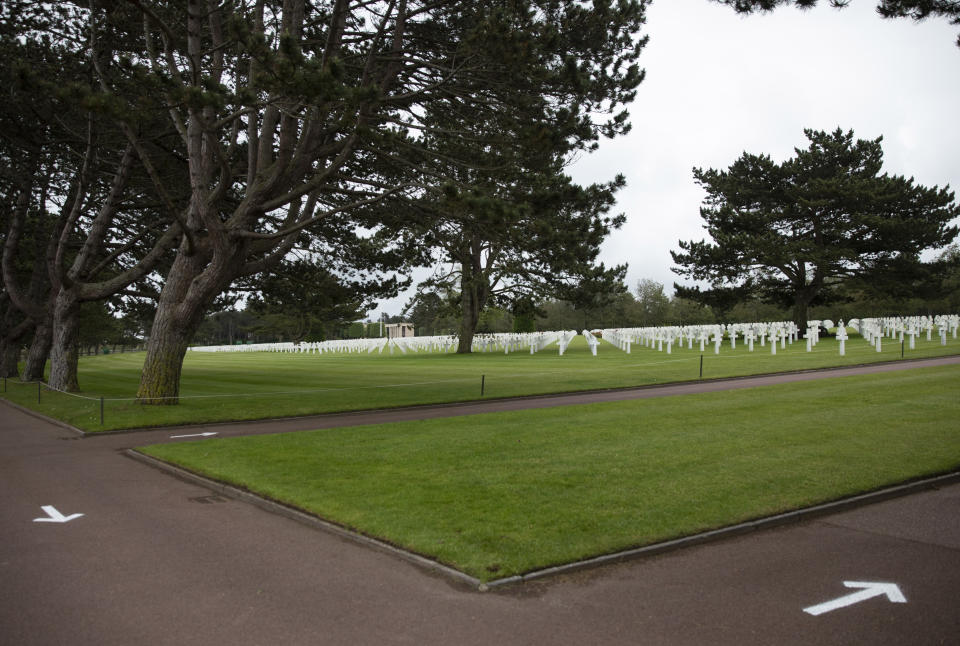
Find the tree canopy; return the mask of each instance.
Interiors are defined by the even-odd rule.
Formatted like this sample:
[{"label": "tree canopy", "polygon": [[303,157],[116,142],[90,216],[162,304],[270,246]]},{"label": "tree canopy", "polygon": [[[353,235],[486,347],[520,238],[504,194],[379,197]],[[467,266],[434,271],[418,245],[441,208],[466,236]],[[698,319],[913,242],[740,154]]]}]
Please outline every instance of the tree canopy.
[{"label": "tree canopy", "polygon": [[458,352],[469,352],[481,313],[489,303],[516,310],[528,301],[545,297],[572,298],[572,289],[605,291],[609,284],[618,284],[625,271],[624,267],[607,268],[596,262],[600,244],[612,229],[620,226],[624,216],[609,217],[605,215],[614,202],[614,193],[622,182],[622,177],[607,185],[578,186],[559,173],[531,171],[527,178],[515,171],[506,175],[514,181],[478,181],[446,196],[425,212],[433,214],[423,219],[428,226],[427,234],[437,249],[438,260],[450,270],[430,280],[433,289],[443,284],[445,292],[460,294],[455,307],[460,318]]},{"label": "tree canopy", "polygon": [[[556,16],[559,24],[544,24],[526,19],[516,22],[535,40],[546,39],[534,57],[517,56],[516,36],[504,32],[472,34],[475,17],[455,23],[453,37],[483,51],[507,51],[510,62],[525,69],[517,80],[515,100],[506,105],[493,95],[487,78],[482,85],[467,84],[472,97],[488,96],[498,102],[498,110],[465,109],[456,101],[434,101],[424,108],[419,145],[431,154],[414,155],[409,161],[417,164],[422,177],[418,198],[407,203],[420,238],[430,246],[436,273],[421,288],[421,293],[436,290],[458,297],[449,303],[460,320],[458,352],[469,353],[484,310],[488,305],[517,311],[528,301],[550,295],[558,297],[574,283],[589,281],[596,285],[619,282],[624,269],[596,266],[599,245],[611,229],[621,225],[624,216],[606,217],[624,178],[586,187],[578,186],[563,171],[573,151],[596,147],[597,135],[613,136],[627,131],[626,112],[618,111],[599,130],[596,115],[584,121],[566,107],[546,122],[542,116],[554,112],[556,98],[536,87],[555,53],[551,41],[568,40],[568,46],[583,47],[585,34],[567,34],[566,28],[594,30],[616,14],[643,19],[629,7],[596,4],[591,21]],[[617,36],[610,38],[595,30],[590,48],[608,61],[618,59],[625,72],[620,79],[592,80],[582,73],[576,87],[586,82],[594,86],[592,92],[609,93],[615,102],[628,99],[644,76],[632,63],[647,39]]]},{"label": "tree canopy", "polygon": [[373,305],[372,300],[385,294],[395,293],[397,280],[393,278],[382,280],[350,280],[332,273],[325,267],[312,262],[308,259],[286,260],[270,272],[257,277],[246,286],[250,291],[246,311],[263,319],[262,327],[282,334],[283,338],[291,341],[322,340],[325,336],[325,326],[349,324],[362,318]]},{"label": "tree canopy", "polygon": [[[642,76],[637,65],[646,0],[594,1],[542,0],[471,3],[449,0],[289,0],[74,2],[11,1],[0,10],[6,40],[76,62],[30,74],[31,65],[22,52],[12,56],[10,69],[24,70],[18,89],[60,99],[62,106],[45,117],[70,135],[71,147],[60,159],[60,204],[82,204],[81,213],[60,220],[78,252],[58,257],[58,327],[66,340],[79,303],[162,271],[162,285],[138,395],[143,403],[176,403],[182,362],[188,343],[216,298],[237,283],[272,270],[296,247],[321,264],[347,256],[364,267],[376,264],[384,247],[394,253],[394,270],[421,259],[423,250],[404,204],[421,198],[475,160],[449,155],[443,143],[467,136],[487,151],[509,141],[540,146],[558,155],[593,149],[601,136],[615,136],[628,128],[626,109]],[[495,129],[463,128],[465,122],[497,124]],[[68,389],[77,387],[69,378],[58,380]]]},{"label": "tree canopy", "polygon": [[942,247],[955,238],[959,229],[949,223],[960,214],[949,187],[924,187],[907,178],[882,173],[882,136],[874,140],[855,140],[852,131],[837,130],[832,132],[805,130],[810,145],[780,164],[768,156],[745,153],[726,170],[694,169],[694,178],[708,193],[700,212],[712,241],[679,241],[680,252],[671,252],[679,275],[710,283],[712,290],[689,289],[680,294],[712,305],[716,294],[756,294],[766,301],[793,307],[793,321],[805,329],[808,306],[828,299],[839,282],[856,278],[884,291],[921,268],[919,255],[922,250]]},{"label": "tree canopy", "polygon": [[[167,146],[171,135],[153,110],[125,113],[122,120],[114,120],[116,105],[101,89],[110,81],[126,96],[136,94],[143,105],[161,97],[154,89],[131,82],[110,60],[115,53],[124,51],[125,43],[112,37],[97,38],[101,30],[85,19],[83,10],[70,4],[15,2],[4,5],[0,22],[0,42],[5,58],[3,85],[5,94],[0,155],[10,166],[15,182],[2,182],[3,201],[11,208],[3,257],[3,282],[13,305],[36,324],[23,378],[41,378],[48,353],[51,357],[50,386],[67,390],[76,389],[76,348],[81,302],[107,299],[148,276],[178,239],[174,221],[164,215],[149,190],[151,172],[174,183],[186,177],[177,164],[159,162],[148,167],[142,155]],[[41,264],[28,279],[17,273],[16,266],[31,256]],[[142,133],[136,145],[125,137],[124,128]],[[33,245],[20,244],[23,238],[32,238]]]}]

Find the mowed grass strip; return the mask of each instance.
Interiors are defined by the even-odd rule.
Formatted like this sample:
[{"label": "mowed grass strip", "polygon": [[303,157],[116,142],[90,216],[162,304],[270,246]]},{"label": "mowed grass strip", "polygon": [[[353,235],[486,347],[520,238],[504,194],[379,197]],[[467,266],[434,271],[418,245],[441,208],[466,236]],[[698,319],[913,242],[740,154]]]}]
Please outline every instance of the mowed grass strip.
[{"label": "mowed grass strip", "polygon": [[[188,353],[184,364],[180,403],[175,406],[143,406],[135,402],[144,353],[83,357],[80,363],[81,398],[54,392],[42,391],[38,405],[36,385],[21,385],[10,379],[5,398],[91,432],[137,427],[287,417],[333,412],[474,400],[481,398],[480,385],[484,377],[485,398],[503,397],[646,385],[699,379],[700,355],[698,343],[692,349],[675,347],[670,354],[634,344],[630,355],[605,342],[600,345],[598,356],[591,355],[582,337],[577,338],[563,357],[554,346],[537,353],[414,354],[391,354]],[[742,339],[734,350],[726,342],[718,355],[708,346],[703,356],[703,377],[713,378],[837,366],[900,359],[901,345],[888,339],[880,353],[856,335],[847,344],[847,356],[840,357],[835,339],[825,339],[808,354],[803,340],[771,354],[768,344],[749,353]],[[960,353],[960,341],[950,338],[944,347],[936,337],[930,341],[918,339],[916,349],[903,352],[906,359]],[[100,397],[103,401],[103,424],[100,419]]]},{"label": "mowed grass strip", "polygon": [[673,538],[856,494],[913,478],[960,468],[960,367],[950,366],[708,394],[351,428],[162,445],[141,449],[144,453],[292,505],[345,526],[433,558],[485,581]]}]

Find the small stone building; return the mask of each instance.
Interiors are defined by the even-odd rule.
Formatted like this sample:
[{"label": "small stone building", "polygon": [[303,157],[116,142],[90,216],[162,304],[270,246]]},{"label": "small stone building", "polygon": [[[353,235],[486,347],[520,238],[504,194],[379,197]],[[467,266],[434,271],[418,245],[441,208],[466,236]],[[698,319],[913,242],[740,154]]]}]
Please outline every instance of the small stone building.
[{"label": "small stone building", "polygon": [[389,338],[411,337],[415,336],[414,329],[414,325],[410,323],[389,323],[385,325],[388,339]]}]

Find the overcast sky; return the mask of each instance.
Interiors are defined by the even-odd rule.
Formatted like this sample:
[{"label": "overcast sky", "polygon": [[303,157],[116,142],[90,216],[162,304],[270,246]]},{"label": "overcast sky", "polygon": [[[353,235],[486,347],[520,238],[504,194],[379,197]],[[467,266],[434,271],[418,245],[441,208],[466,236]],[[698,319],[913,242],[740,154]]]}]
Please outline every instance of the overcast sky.
[{"label": "overcast sky", "polygon": [[[940,18],[917,24],[906,19],[884,20],[875,14],[875,0],[853,0],[847,9],[837,10],[825,5],[805,12],[788,7],[766,15],[740,16],[728,8],[703,0],[657,0],[648,8],[646,32],[651,40],[639,59],[647,74],[630,109],[633,128],[628,136],[602,142],[599,151],[578,160],[569,171],[579,183],[607,181],[617,173],[625,174],[628,186],[619,193],[617,210],[627,215],[626,224],[603,244],[601,259],[608,265],[628,263],[627,285],[634,291],[638,279],[649,278],[664,284],[668,295],[678,277],[671,272],[670,250],[676,250],[678,240],[705,238],[698,210],[704,193],[692,180],[692,167],[726,168],[745,151],[783,160],[808,144],[802,129],[852,129],[858,138],[884,137],[885,172],[915,177],[919,184],[960,187],[960,48],[956,47],[957,28]],[[399,313],[411,292],[381,304],[370,316]]]}]

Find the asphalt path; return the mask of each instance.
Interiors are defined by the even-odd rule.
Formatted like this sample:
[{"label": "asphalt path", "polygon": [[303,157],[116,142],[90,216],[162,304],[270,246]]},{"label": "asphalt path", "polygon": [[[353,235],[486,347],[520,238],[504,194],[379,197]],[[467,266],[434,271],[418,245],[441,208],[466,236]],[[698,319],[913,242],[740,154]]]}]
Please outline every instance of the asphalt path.
[{"label": "asphalt path", "polygon": [[174,441],[184,441],[184,436],[197,437],[204,433],[215,434],[219,437],[289,432],[349,426],[452,417],[467,415],[652,398],[723,391],[828,378],[881,373],[921,367],[960,365],[960,355],[928,359],[906,360],[894,362],[776,374],[696,381],[628,388],[487,400],[458,403],[330,414],[258,421],[164,427],[158,430],[134,429],[135,440],[121,437],[111,440],[105,438],[111,435],[129,435],[125,432],[101,434],[93,433],[87,437],[96,437],[106,445],[122,448]]},{"label": "asphalt path", "polygon": [[[667,554],[482,593],[386,553],[217,494],[126,457],[120,449],[170,439],[171,430],[86,438],[0,403],[0,645],[117,644],[956,644],[960,639],[960,485],[952,485],[776,529],[760,531]],[[876,596],[817,614],[805,611],[829,602],[875,593],[845,584],[895,583],[892,597]],[[824,375],[806,374],[699,384],[710,389],[814,378]],[[220,435],[279,431],[272,423],[238,425]],[[576,397],[525,399],[534,404],[586,403]],[[339,416],[341,423],[371,423],[371,416]],[[593,397],[625,395],[613,390]],[[664,388],[643,391],[681,394]]]}]

